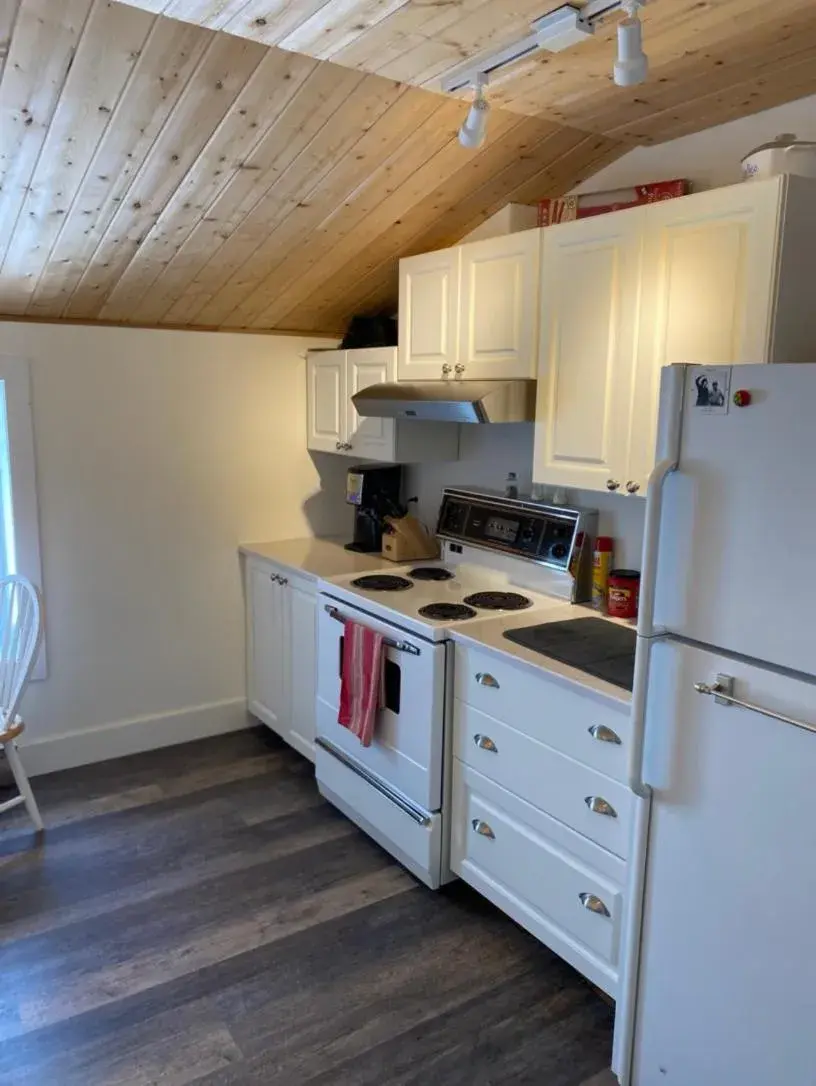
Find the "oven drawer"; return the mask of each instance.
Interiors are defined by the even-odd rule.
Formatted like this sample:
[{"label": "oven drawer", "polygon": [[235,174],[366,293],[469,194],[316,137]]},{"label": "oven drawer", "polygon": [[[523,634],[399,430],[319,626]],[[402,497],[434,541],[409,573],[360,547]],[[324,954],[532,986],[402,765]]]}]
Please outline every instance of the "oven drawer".
[{"label": "oven drawer", "polygon": [[619,780],[626,780],[628,752],[631,730],[629,706],[623,705],[619,708],[591,691],[574,691],[556,678],[518,666],[496,654],[457,643],[455,659],[455,694],[456,698],[538,740]]},{"label": "oven drawer", "polygon": [[343,760],[318,740],[315,747],[317,780],[320,793],[384,848],[418,878],[434,890],[442,883],[442,814],[424,811],[390,794],[388,785],[373,778],[351,759]]},{"label": "oven drawer", "polygon": [[589,844],[463,764],[454,759],[451,861],[452,869],[613,997],[617,989],[619,945],[623,913],[625,866]]},{"label": "oven drawer", "polygon": [[635,797],[628,788],[519,731],[484,714],[460,701],[456,701],[454,711],[454,750],[460,760],[531,804],[546,812],[622,858],[627,858],[629,851],[631,826]]}]

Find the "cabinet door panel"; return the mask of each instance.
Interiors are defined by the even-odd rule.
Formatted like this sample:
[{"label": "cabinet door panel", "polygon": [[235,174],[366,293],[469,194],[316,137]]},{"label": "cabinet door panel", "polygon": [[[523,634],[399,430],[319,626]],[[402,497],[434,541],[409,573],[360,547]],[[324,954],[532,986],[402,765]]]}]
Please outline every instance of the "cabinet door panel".
[{"label": "cabinet door panel", "polygon": [[645,422],[633,432],[629,472],[643,486],[654,463],[660,368],[673,363],[697,362],[703,364],[768,362],[777,264],[778,226],[782,178],[720,189],[649,206],[646,210],[646,233],[644,245],[643,315],[635,383],[634,414]]},{"label": "cabinet door panel", "polygon": [[351,447],[349,455],[377,460],[394,460],[395,420],[359,416],[351,400],[354,394],[372,385],[396,380],[396,348],[389,347],[349,351],[347,355],[348,412],[347,439]]},{"label": "cabinet door panel", "polygon": [[249,653],[248,668],[249,710],[284,737],[288,737],[289,722],[288,701],[288,673],[289,661],[288,626],[285,589],[275,578],[281,575],[266,565],[253,563],[248,566],[247,585],[249,616]]},{"label": "cabinet door panel", "polygon": [[294,748],[314,762],[315,715],[316,701],[316,600],[313,587],[304,589],[292,584],[287,588],[289,608],[291,643],[291,724],[288,738]]},{"label": "cabinet door panel", "polygon": [[399,317],[399,347],[398,374],[400,380],[425,380],[442,379],[442,366],[449,366],[452,370],[457,360],[458,338],[460,248],[452,248],[400,260]]},{"label": "cabinet door panel", "polygon": [[589,489],[606,489],[609,480],[624,484],[626,471],[639,288],[642,210],[634,210],[549,228],[544,234],[542,261],[542,301],[534,475],[537,482]]},{"label": "cabinet door panel", "polygon": [[540,230],[531,230],[462,246],[462,288],[460,330],[460,363],[466,366],[462,375],[469,379],[512,378],[529,378],[535,375],[535,352],[537,325]]},{"label": "cabinet door panel", "polygon": [[307,362],[307,409],[308,423],[307,446],[310,450],[337,452],[337,445],[346,442],[347,426],[347,402],[345,369],[346,351],[309,352]]}]

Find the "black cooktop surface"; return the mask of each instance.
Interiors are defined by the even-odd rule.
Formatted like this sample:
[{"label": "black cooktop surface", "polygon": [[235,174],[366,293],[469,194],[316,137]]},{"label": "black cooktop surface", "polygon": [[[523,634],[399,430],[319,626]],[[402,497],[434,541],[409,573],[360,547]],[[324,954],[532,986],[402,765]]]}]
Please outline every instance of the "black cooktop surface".
[{"label": "black cooktop surface", "polygon": [[636,638],[636,631],[599,618],[588,617],[508,630],[504,632],[504,637],[513,642],[620,687],[631,691],[633,687]]}]

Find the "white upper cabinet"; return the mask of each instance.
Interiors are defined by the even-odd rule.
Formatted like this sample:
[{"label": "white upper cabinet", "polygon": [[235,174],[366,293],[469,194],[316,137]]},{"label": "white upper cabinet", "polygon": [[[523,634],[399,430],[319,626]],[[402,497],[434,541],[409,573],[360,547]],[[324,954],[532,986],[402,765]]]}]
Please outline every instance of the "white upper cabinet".
[{"label": "white upper cabinet", "polygon": [[451,374],[458,359],[459,299],[460,291],[460,249],[452,248],[407,258],[400,261],[399,311],[399,354],[398,375],[400,380],[409,381],[440,379]]},{"label": "white upper cabinet", "polygon": [[720,364],[816,361],[816,310],[811,297],[816,245],[816,182],[805,178],[783,177],[752,182],[549,228],[543,237],[539,379],[534,475],[535,482],[644,495],[654,462],[660,369],[672,363]]},{"label": "white upper cabinet", "polygon": [[643,210],[637,209],[552,227],[545,231],[542,254],[540,363],[538,371],[534,479],[551,484],[584,489],[618,489],[626,480],[636,333],[638,291]]},{"label": "white upper cabinet", "polygon": [[515,378],[535,377],[537,344],[539,259],[541,230],[529,230],[461,246],[460,324],[458,365],[461,376],[468,379]]},{"label": "white upper cabinet", "polygon": [[347,406],[347,440],[354,455],[377,460],[381,459],[390,460],[394,454],[395,420],[371,417],[362,417],[357,413],[351,398],[356,393],[372,385],[396,381],[396,351],[392,348],[357,349],[347,352],[347,379],[348,383]]},{"label": "white upper cabinet", "polygon": [[307,363],[307,446],[310,450],[337,453],[351,458],[392,463],[417,463],[425,461],[454,461],[458,459],[459,443],[459,428],[456,424],[359,416],[351,398],[354,394],[371,385],[395,381],[397,369],[397,347],[351,350],[311,351]]},{"label": "white upper cabinet", "polygon": [[535,376],[540,230],[529,230],[400,260],[399,341],[398,379],[403,381],[454,378],[479,379],[529,377]]},{"label": "white upper cabinet", "polygon": [[341,350],[309,352],[307,359],[307,446],[310,450],[337,452],[345,440],[347,425],[346,360],[346,352]]}]

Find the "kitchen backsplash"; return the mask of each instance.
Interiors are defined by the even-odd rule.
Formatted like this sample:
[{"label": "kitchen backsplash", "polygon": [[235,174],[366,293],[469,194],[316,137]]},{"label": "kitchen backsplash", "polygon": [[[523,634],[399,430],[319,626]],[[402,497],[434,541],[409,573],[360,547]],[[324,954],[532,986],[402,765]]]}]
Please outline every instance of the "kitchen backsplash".
[{"label": "kitchen backsplash", "polygon": [[[521,494],[529,494],[532,483],[534,424],[517,424],[461,425],[460,461],[406,466],[404,470],[404,495],[420,499],[414,512],[430,527],[434,528],[443,489],[447,486],[470,486],[502,489],[509,471],[516,471]],[[640,568],[645,514],[645,499],[590,491],[570,490],[566,492],[568,504],[599,509],[599,534],[612,536],[615,540],[614,562],[617,567]]]}]

